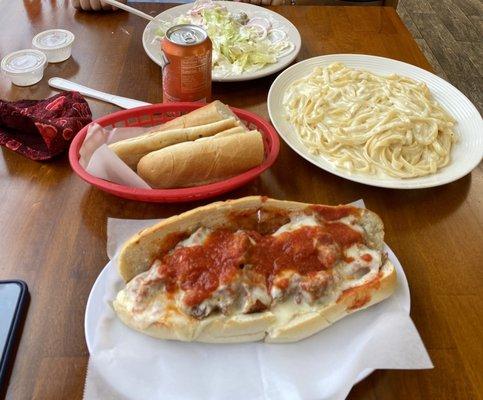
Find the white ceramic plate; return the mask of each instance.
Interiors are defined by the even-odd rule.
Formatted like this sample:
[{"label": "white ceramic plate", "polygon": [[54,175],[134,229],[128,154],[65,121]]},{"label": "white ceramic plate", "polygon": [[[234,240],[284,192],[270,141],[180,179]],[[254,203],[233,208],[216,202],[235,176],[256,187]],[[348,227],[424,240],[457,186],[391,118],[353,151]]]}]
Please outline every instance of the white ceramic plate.
[{"label": "white ceramic plate", "polygon": [[[449,83],[435,75],[418,67],[399,61],[381,57],[355,54],[334,54],[311,58],[295,64],[280,74],[273,83],[270,89],[267,102],[270,117],[276,129],[287,144],[301,156],[315,165],[338,176],[357,182],[380,187],[403,189],[411,189],[432,187],[442,185],[456,180],[467,174],[480,163],[483,155],[483,121],[478,111],[465,95]],[[322,156],[312,155],[298,137],[293,126],[286,119],[282,103],[284,94],[287,88],[292,82],[309,74],[317,66],[325,66],[335,62],[342,62],[348,67],[364,69],[376,74],[385,75],[393,73],[406,76],[418,81],[426,82],[433,96],[457,121],[456,130],[459,141],[452,148],[450,164],[429,176],[407,179],[374,176],[360,173],[353,173],[338,169],[328,160]]]},{"label": "white ceramic plate", "polygon": [[[261,7],[247,3],[227,1],[217,1],[231,12],[245,12],[249,17],[260,16],[270,20],[274,28],[281,29],[287,33],[288,40],[292,42],[295,47],[293,51],[279,59],[277,63],[269,65],[257,71],[243,73],[239,75],[223,76],[213,73],[212,80],[219,82],[226,82],[243,81],[255,79],[267,76],[279,71],[287,66],[295,59],[299,52],[301,47],[301,38],[299,33],[295,26],[288,20],[279,14]],[[157,28],[157,24],[156,20],[164,20],[169,21],[185,13],[193,7],[193,3],[187,3],[169,9],[159,14],[153,21],[149,22],[144,31],[143,36],[143,46],[148,56],[158,65],[162,66],[160,43],[156,38],[154,32]]]},{"label": "white ceramic plate", "polygon": [[[106,307],[110,307],[108,303],[111,300],[106,298],[107,287],[122,287],[121,279],[118,274],[115,262],[111,261],[104,267],[93,286],[88,299],[85,316],[85,334],[87,346],[90,353],[93,347],[96,329],[100,322],[103,314],[105,314]],[[386,245],[385,250],[388,254],[389,259],[396,268],[398,283],[396,291],[392,297],[409,315],[410,309],[410,295],[408,283],[402,267],[392,250]],[[358,375],[357,380],[354,384],[365,378],[375,370],[372,369],[365,369]],[[143,344],[144,335],[139,333],[139,346]],[[325,335],[331,329],[330,327],[325,330],[316,335]],[[382,302],[377,307],[390,307],[387,303]],[[129,330],[130,328],[126,327],[119,321],[123,329]],[[358,314],[366,312],[362,311]],[[351,318],[350,316],[345,318]]]}]

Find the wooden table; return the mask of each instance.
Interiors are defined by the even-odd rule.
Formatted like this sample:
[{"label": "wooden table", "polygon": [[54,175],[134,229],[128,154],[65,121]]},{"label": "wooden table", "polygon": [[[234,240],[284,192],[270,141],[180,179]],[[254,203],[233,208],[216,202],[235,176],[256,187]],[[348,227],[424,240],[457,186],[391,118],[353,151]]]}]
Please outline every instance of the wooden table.
[{"label": "wooden table", "polygon": [[[482,299],[481,293],[483,248],[483,171],[481,167],[454,183],[427,190],[392,190],[375,188],[347,181],[325,172],[305,161],[283,143],[280,155],[274,166],[253,183],[223,198],[233,198],[251,194],[263,194],[277,198],[331,204],[344,203],[363,198],[369,208],[377,212],[385,222],[387,241],[403,265],[410,285],[412,298],[412,316],[436,368],[423,371],[377,371],[354,388],[349,397],[355,399],[475,399],[483,392]],[[36,399],[81,399],[88,357],[84,336],[84,310],[90,289],[106,261],[106,218],[155,218],[166,217],[202,204],[158,205],[122,200],[92,188],[72,173],[65,155],[51,162],[43,163],[33,162],[3,148],[0,155],[0,279],[17,278],[28,282],[32,299],[6,397],[13,400]],[[105,91],[150,102],[161,102],[160,69],[145,54],[140,40],[146,21],[123,12],[100,14],[75,12],[66,1],[0,0],[1,54],[30,46],[31,37],[42,30],[55,27],[67,28],[77,35],[72,58],[63,63],[48,65],[42,82],[29,88],[13,87],[4,76],[0,77],[0,97],[11,100],[44,98],[54,93],[47,85],[47,78],[58,76]],[[273,8],[292,21],[301,32],[303,45],[297,60],[328,53],[366,53],[398,59],[431,70],[429,65],[392,7],[286,7]],[[214,84],[214,97],[237,107],[246,108],[267,118],[266,95],[274,77],[238,84]],[[89,100],[94,116],[99,117],[116,110],[115,106]],[[139,7],[154,15],[168,6],[146,4]]]}]

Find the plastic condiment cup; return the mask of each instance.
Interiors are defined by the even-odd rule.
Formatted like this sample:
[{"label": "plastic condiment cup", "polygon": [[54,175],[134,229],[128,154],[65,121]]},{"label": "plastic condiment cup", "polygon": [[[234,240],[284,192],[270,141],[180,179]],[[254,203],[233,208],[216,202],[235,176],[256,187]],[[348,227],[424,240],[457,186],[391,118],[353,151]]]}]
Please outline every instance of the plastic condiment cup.
[{"label": "plastic condiment cup", "polygon": [[3,72],[10,79],[12,83],[18,86],[29,86],[38,82],[42,79],[45,66],[46,66],[47,60],[46,56],[42,51],[31,49],[25,49],[8,54],[2,59],[0,65]]},{"label": "plastic condiment cup", "polygon": [[41,32],[32,38],[32,44],[35,48],[44,52],[49,63],[55,63],[67,60],[71,55],[72,46],[75,38],[74,34],[68,30],[58,29],[52,29]]}]

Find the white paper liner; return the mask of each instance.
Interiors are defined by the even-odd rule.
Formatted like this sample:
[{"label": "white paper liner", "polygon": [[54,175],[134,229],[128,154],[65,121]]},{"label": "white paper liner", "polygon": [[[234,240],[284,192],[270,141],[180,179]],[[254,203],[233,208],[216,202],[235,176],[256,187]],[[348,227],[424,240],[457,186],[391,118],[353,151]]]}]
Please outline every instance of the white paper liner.
[{"label": "white paper liner", "polygon": [[86,315],[86,328],[91,355],[89,363],[84,396],[85,400],[102,399],[158,399],[169,400],[188,399],[273,400],[320,399],[344,399],[357,381],[373,369],[419,369],[432,368],[431,360],[409,315],[409,292],[402,268],[390,249],[386,249],[398,272],[398,287],[393,296],[383,302],[344,318],[325,330],[307,339],[291,344],[267,344],[263,343],[219,344],[187,343],[155,339],[127,328],[117,318],[109,304],[124,285],[117,272],[116,253],[128,237],[160,220],[125,220],[109,219],[107,250],[111,260],[96,282],[90,297]]},{"label": "white paper liner", "polygon": [[114,153],[107,145],[126,139],[138,136],[144,133],[153,127],[147,128],[137,127],[113,128],[111,129],[102,127],[96,123],[91,123],[88,127],[88,131],[85,139],[79,151],[80,156],[79,163],[91,175],[125,186],[150,189],[151,187]]}]

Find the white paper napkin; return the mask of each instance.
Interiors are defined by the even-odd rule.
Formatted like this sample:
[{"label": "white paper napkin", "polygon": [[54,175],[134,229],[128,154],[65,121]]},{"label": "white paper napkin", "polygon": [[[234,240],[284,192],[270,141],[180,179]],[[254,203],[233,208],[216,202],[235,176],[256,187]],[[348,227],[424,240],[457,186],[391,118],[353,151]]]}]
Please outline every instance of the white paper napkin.
[{"label": "white paper napkin", "polygon": [[388,254],[398,269],[398,288],[392,297],[366,310],[352,314],[312,337],[293,344],[246,343],[242,344],[205,344],[158,340],[129,329],[118,320],[109,304],[124,284],[117,273],[116,254],[123,242],[142,228],[150,226],[158,220],[123,220],[109,219],[107,252],[111,259],[106,271],[104,296],[94,332],[84,395],[85,400],[138,400],[162,399],[167,400],[210,399],[251,400],[344,399],[360,377],[374,369],[419,369],[432,368],[431,360],[409,315],[409,307],[407,283],[401,267],[390,250]]},{"label": "white paper napkin", "polygon": [[90,174],[99,178],[123,185],[133,187],[150,189],[151,187],[113,152],[108,145],[118,141],[138,136],[146,132],[149,128],[136,127],[107,129],[102,127],[96,123],[91,123],[88,127],[88,131],[85,139],[79,151],[80,156],[79,163]]}]

